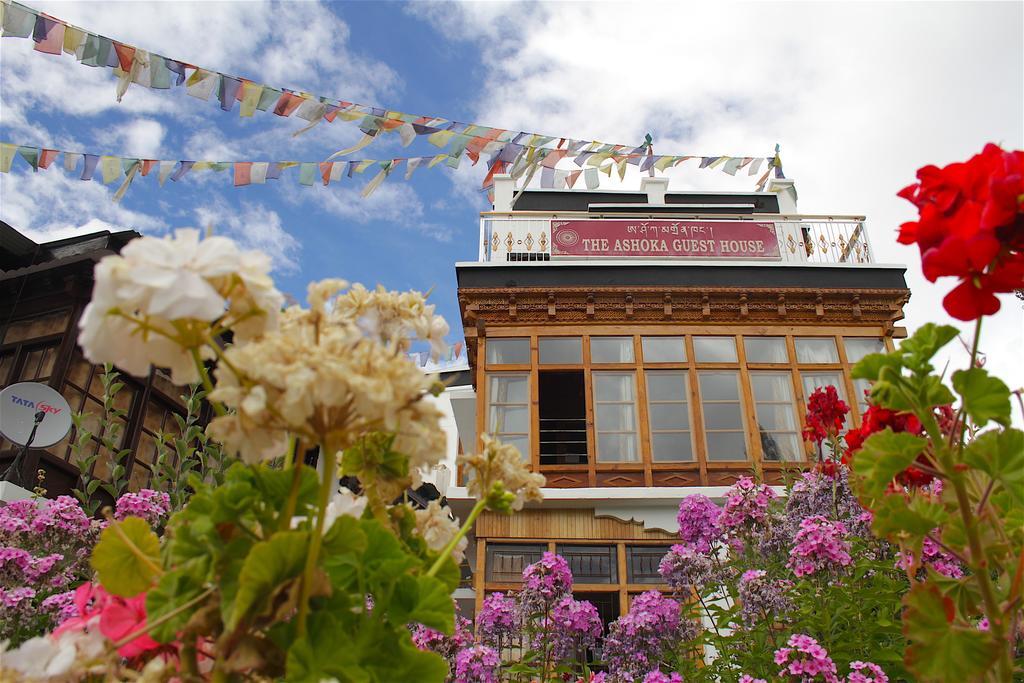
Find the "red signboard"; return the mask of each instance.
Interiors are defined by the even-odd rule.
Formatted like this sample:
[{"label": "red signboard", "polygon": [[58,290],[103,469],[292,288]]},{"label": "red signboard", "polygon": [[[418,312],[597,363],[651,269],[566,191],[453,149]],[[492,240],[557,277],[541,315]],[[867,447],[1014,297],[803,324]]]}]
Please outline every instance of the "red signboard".
[{"label": "red signboard", "polygon": [[551,222],[552,230],[551,256],[650,257],[727,258],[739,259],[762,258],[780,258],[779,245],[774,225],[770,222],[737,221],[645,220],[556,220]]}]

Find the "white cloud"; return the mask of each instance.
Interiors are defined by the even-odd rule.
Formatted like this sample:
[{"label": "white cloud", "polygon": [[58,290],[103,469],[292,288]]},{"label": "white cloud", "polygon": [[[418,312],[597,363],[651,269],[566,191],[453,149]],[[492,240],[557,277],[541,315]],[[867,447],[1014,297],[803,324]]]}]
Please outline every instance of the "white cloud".
[{"label": "white cloud", "polygon": [[166,129],[162,123],[154,119],[148,118],[135,118],[120,126],[102,131],[98,135],[99,141],[105,149],[128,156],[149,159],[163,159],[163,142],[165,137]]},{"label": "white cloud", "polygon": [[203,231],[211,227],[214,233],[230,237],[246,249],[256,249],[268,254],[272,260],[272,269],[287,273],[299,271],[298,257],[302,247],[297,239],[284,229],[280,215],[276,212],[259,203],[246,203],[240,212],[219,198],[209,204],[198,207],[194,210],[195,220]]},{"label": "white cloud", "polygon": [[[913,292],[905,323],[911,330],[930,320],[956,324],[941,309],[941,299],[953,283],[928,284],[921,276],[917,251],[895,243],[895,228],[912,217],[912,207],[894,194],[913,180],[917,167],[966,159],[990,139],[1019,150],[1024,144],[1024,41],[1020,33],[1024,12],[1021,3],[647,3],[641,16],[633,3],[551,3],[506,5],[474,2],[459,4],[412,3],[410,11],[432,22],[447,38],[476,41],[485,67],[475,120],[489,125],[627,144],[652,131],[656,153],[710,155],[768,155],[779,141],[787,175],[796,179],[803,213],[865,214],[877,261],[908,264],[908,282]],[[1006,295],[1001,313],[987,321],[983,341],[991,370],[1020,384],[1018,354],[1024,338],[1021,303]],[[672,173],[672,189],[751,190],[753,179],[697,170],[693,161]],[[482,176],[476,170],[455,174],[456,190],[471,197]],[[627,187],[637,188],[636,174],[627,178]]]},{"label": "white cloud", "polygon": [[[451,228],[424,220],[425,209],[423,203],[413,187],[399,178],[393,178],[380,186],[367,199],[360,196],[365,180],[360,179],[357,185],[346,177],[339,183],[333,183],[327,187],[308,188],[312,193],[312,201],[323,210],[337,217],[361,224],[376,222],[393,225],[399,229],[420,233],[440,242],[449,242],[452,238]],[[292,202],[307,198],[289,192],[287,196]]]},{"label": "white cloud", "polygon": [[32,172],[13,172],[0,175],[0,218],[32,239],[38,241],[48,241],[101,230],[114,231],[132,229],[142,232],[160,232],[168,227],[162,218],[128,209],[110,200],[116,185],[105,186],[95,181],[85,182],[52,166],[48,171]]}]

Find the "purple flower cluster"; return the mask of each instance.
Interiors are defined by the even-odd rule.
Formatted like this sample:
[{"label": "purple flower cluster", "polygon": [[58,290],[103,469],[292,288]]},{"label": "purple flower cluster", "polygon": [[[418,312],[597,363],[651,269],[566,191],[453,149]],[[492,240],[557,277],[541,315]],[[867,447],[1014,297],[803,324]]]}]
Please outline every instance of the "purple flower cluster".
[{"label": "purple flower cluster", "polygon": [[454,683],[498,683],[501,662],[498,652],[487,645],[477,644],[462,650],[457,653],[455,661]]},{"label": "purple flower cluster", "polygon": [[577,601],[567,594],[550,610],[550,616],[540,619],[540,630],[534,634],[532,646],[536,649],[541,649],[544,637],[548,638],[551,660],[560,661],[575,657],[593,646],[602,634],[603,625],[596,607],[588,601]]},{"label": "purple flower cluster", "polygon": [[793,603],[785,594],[790,582],[770,578],[764,570],[749,570],[740,577],[738,590],[742,621],[749,627],[764,621],[777,622],[783,620],[793,608]]},{"label": "purple flower cluster", "polygon": [[170,496],[165,492],[160,492],[150,489],[142,489],[135,493],[126,493],[117,500],[114,515],[116,519],[122,520],[129,516],[140,517],[153,527],[159,526],[170,512]]},{"label": "purple flower cluster", "polygon": [[783,668],[778,672],[779,676],[785,679],[791,678],[804,683],[809,683],[813,681],[824,681],[828,683],[838,683],[835,664],[829,656],[827,651],[812,637],[802,634],[793,634],[788,641],[789,647],[780,648],[774,652],[774,662]]},{"label": "purple flower cluster", "polygon": [[41,606],[42,610],[53,615],[54,621],[58,625],[67,619],[79,616],[78,610],[74,600],[75,594],[74,590],[61,593],[53,594],[42,601]]},{"label": "purple flower cluster", "polygon": [[653,670],[645,675],[641,683],[683,683],[684,681],[683,677],[678,672],[673,672],[670,674],[666,674],[659,670]]},{"label": "purple flower cluster", "polygon": [[628,612],[610,625],[608,635],[604,641],[604,657],[613,678],[628,681],[642,680],[644,675],[659,665],[666,655],[698,636],[698,627],[695,621],[682,617],[679,603],[657,591],[648,591],[634,599]]},{"label": "purple flower cluster", "polygon": [[854,661],[849,664],[851,670],[846,679],[846,683],[888,683],[889,679],[885,672],[878,665],[871,662]]},{"label": "purple flower cluster", "polygon": [[719,524],[719,518],[722,512],[721,508],[704,495],[697,494],[685,497],[680,503],[677,518],[679,529],[679,535],[684,544],[692,546],[702,553],[707,553],[720,541],[722,533]]},{"label": "purple flower cluster", "polygon": [[60,496],[39,506],[35,517],[29,523],[30,530],[38,534],[56,531],[75,534],[79,534],[89,529],[91,522],[76,500],[69,496]]},{"label": "purple flower cluster", "polygon": [[849,486],[849,470],[845,465],[839,464],[834,477],[815,471],[805,472],[793,485],[786,502],[786,522],[793,535],[797,532],[800,521],[809,517],[821,516],[843,522],[851,534],[864,538],[871,538],[871,513],[863,508]]},{"label": "purple flower cluster", "polygon": [[[918,578],[922,578],[926,574],[926,570],[929,566],[936,572],[947,577],[956,579],[964,577],[964,569],[958,560],[942,549],[940,545],[930,538],[923,539],[921,556],[919,561]],[[905,571],[909,570],[913,564],[914,554],[910,551],[901,551],[896,554],[896,567]]]},{"label": "purple flower cluster", "polygon": [[766,679],[759,678],[755,678],[747,674],[742,674],[739,680],[739,683],[767,683]]},{"label": "purple flower cluster", "polygon": [[36,596],[36,592],[33,588],[23,586],[14,588],[9,590],[0,589],[0,602],[6,609],[16,609],[25,602],[30,602]]},{"label": "purple flower cluster", "polygon": [[749,477],[745,477],[739,479],[726,493],[726,502],[718,518],[718,525],[727,532],[733,532],[750,530],[765,521],[768,517],[770,503],[777,495],[766,485],[756,483]]},{"label": "purple flower cluster", "polygon": [[791,551],[788,565],[798,577],[814,574],[819,571],[832,571],[851,564],[850,543],[844,539],[848,531],[843,523],[830,520],[820,515],[802,520]]},{"label": "purple flower cluster", "polygon": [[421,624],[416,625],[412,631],[412,642],[418,649],[437,653],[452,663],[458,651],[472,643],[473,639],[469,620],[456,615],[454,635],[449,636]]},{"label": "purple flower cluster", "polygon": [[523,571],[523,588],[518,595],[521,614],[526,617],[534,616],[545,613],[552,604],[566,595],[571,593],[573,578],[567,562],[562,556],[546,551],[538,562],[528,565]]},{"label": "purple flower cluster", "polygon": [[715,570],[712,560],[705,554],[698,551],[693,545],[685,545],[677,544],[672,546],[670,550],[661,560],[659,564],[659,573],[677,595],[689,596],[691,592],[695,591],[699,593],[720,579]]},{"label": "purple flower cluster", "polygon": [[478,639],[485,644],[500,648],[501,643],[509,642],[519,623],[517,608],[515,600],[501,592],[495,592],[486,596],[480,610],[476,616],[476,626]]}]

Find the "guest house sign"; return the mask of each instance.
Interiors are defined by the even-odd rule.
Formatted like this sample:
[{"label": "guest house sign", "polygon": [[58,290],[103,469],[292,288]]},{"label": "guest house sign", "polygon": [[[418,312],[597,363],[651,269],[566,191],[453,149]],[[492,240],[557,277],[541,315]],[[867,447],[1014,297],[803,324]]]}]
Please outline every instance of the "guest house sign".
[{"label": "guest house sign", "polygon": [[774,225],[769,222],[733,221],[613,220],[554,220],[552,224],[552,256],[721,258],[746,259],[755,258],[780,259],[780,251]]}]

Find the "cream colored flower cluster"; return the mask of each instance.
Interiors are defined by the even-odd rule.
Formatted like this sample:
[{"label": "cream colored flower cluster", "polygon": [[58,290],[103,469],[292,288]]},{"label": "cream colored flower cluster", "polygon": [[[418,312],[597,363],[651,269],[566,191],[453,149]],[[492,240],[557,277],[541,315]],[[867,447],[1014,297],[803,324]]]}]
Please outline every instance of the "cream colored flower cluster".
[{"label": "cream colored flower cluster", "polygon": [[391,292],[379,285],[374,291],[367,290],[363,285],[356,283],[343,295],[336,299],[332,313],[335,317],[354,322],[367,336],[377,339],[386,344],[397,343],[403,351],[407,349],[409,337],[413,337],[430,342],[432,354],[435,358],[442,356],[447,350],[445,339],[450,327],[442,317],[434,315],[435,306],[427,304],[424,296],[418,292]]},{"label": "cream colored flower cluster", "polygon": [[211,354],[206,344],[212,322],[233,330],[238,342],[256,338],[275,327],[283,299],[269,275],[270,259],[258,251],[241,251],[231,239],[213,236],[201,240],[197,229],[180,229],[173,236],[136,238],[127,244],[118,255],[107,256],[96,265],[93,295],[81,318],[79,342],[89,360],[96,363],[110,363],[136,376],[146,376],[151,365],[170,369],[174,383],[194,383],[200,380],[190,349],[195,348],[208,358]]},{"label": "cream colored flower cluster", "polygon": [[[460,525],[457,519],[453,519],[447,507],[442,507],[437,499],[429,502],[426,509],[415,511],[417,533],[423,538],[430,549],[436,552],[442,551],[460,530]],[[452,556],[456,564],[461,564],[464,558],[468,541],[464,535],[456,544],[452,551]]]},{"label": "cream colored flower cluster", "polygon": [[[290,308],[281,315],[280,329],[249,343],[228,347],[217,370],[217,387],[209,397],[235,410],[212,421],[207,431],[250,463],[283,454],[288,434],[300,436],[307,442],[343,451],[361,436],[374,431],[397,433],[394,449],[409,456],[415,482],[419,469],[437,464],[447,444],[439,425],[440,411],[423,399],[434,384],[403,351],[407,336],[384,341],[368,338],[351,317],[351,308],[341,305],[349,295],[334,296],[346,283],[333,280],[310,285],[310,309]],[[368,305],[361,312],[376,310]]]},{"label": "cream colored flower cluster", "polygon": [[460,456],[459,463],[467,468],[469,472],[467,487],[469,493],[475,497],[486,501],[488,509],[504,512],[520,511],[526,501],[539,501],[543,499],[541,488],[546,482],[543,475],[531,472],[517,449],[511,445],[507,445],[484,433],[482,440],[485,448],[478,454]]}]

